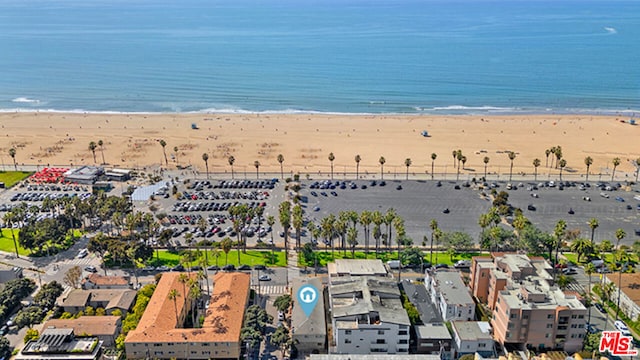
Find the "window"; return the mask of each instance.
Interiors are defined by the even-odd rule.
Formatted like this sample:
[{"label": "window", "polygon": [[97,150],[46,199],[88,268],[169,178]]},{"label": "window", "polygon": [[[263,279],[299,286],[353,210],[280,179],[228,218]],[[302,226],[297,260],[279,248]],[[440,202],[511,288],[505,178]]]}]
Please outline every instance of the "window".
[{"label": "window", "polygon": [[571,328],[575,329],[576,327],[577,329],[577,324],[571,324]]},{"label": "window", "polygon": [[578,328],[584,328],[585,326],[585,324],[580,324],[579,323]]},{"label": "window", "polygon": [[348,339],[344,339],[344,343],[347,344],[351,344],[352,343],[350,339],[346,338]]},{"label": "window", "polygon": [[516,317],[516,314],[510,314],[510,318],[513,319],[517,318]]},{"label": "window", "polygon": [[552,314],[548,314],[547,317],[547,319],[552,319],[553,317],[553,315]]},{"label": "window", "polygon": [[345,333],[345,335],[351,335],[352,334],[352,330],[346,330]]},{"label": "window", "polygon": [[508,325],[508,329],[513,329],[514,326],[513,323],[509,323]]},{"label": "window", "polygon": [[377,339],[376,342],[376,344],[386,344],[386,343],[385,339]]},{"label": "window", "polygon": [[529,315],[528,314],[524,314],[523,317],[523,319],[529,319]]},{"label": "window", "polygon": [[481,348],[485,348],[486,347],[486,343],[480,343],[478,346]]},{"label": "window", "polygon": [[384,330],[378,330],[377,334],[380,335],[384,335],[385,334]]},{"label": "window", "polygon": [[553,326],[553,324],[549,323],[549,325],[548,323],[546,327],[548,328],[552,328]]},{"label": "window", "polygon": [[406,335],[409,333],[405,330],[400,330],[398,333],[398,335]]},{"label": "window", "polygon": [[571,316],[571,319],[577,319],[577,314],[576,316],[575,314]]},{"label": "window", "polygon": [[550,336],[550,335],[548,332],[546,335],[545,333],[545,338],[549,338]]},{"label": "window", "polygon": [[407,344],[408,342],[408,340],[404,339],[402,339],[397,343],[402,344]]},{"label": "window", "polygon": [[584,315],[578,315],[578,319],[584,319]]}]

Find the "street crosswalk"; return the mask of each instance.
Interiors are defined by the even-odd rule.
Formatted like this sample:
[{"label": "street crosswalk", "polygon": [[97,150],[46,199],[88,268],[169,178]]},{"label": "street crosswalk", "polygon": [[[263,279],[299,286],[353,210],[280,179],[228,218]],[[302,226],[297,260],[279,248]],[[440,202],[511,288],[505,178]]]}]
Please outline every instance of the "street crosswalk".
[{"label": "street crosswalk", "polygon": [[86,256],[88,257],[80,258],[75,257],[72,259],[67,260],[63,263],[72,265],[83,266],[95,264],[96,261],[93,256]]},{"label": "street crosswalk", "polygon": [[261,295],[278,294],[283,294],[287,293],[287,286],[283,285],[277,286],[279,285],[261,285],[259,288],[259,292]]}]

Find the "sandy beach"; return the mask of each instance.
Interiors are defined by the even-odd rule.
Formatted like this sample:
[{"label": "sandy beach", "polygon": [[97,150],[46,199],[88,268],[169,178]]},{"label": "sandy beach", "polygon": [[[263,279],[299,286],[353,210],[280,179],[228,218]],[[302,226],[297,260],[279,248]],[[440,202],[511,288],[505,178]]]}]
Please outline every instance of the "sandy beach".
[{"label": "sandy beach", "polygon": [[[232,154],[235,158],[234,170],[255,176],[254,161],[260,161],[260,172],[279,173],[278,153],[284,156],[284,173],[316,174],[330,172],[329,152],[335,154],[334,169],[335,174],[355,173],[355,155],[361,155],[360,175],[369,178],[380,177],[379,157],[385,156],[384,174],[397,174],[401,179],[406,172],[405,159],[411,158],[410,175],[415,178],[429,178],[431,171],[431,154],[436,153],[435,174],[455,174],[452,150],[460,149],[467,158],[461,177],[482,176],[484,172],[483,157],[489,156],[488,173],[509,174],[508,151],[516,152],[513,174],[535,172],[532,163],[535,158],[540,159],[539,176],[556,175],[558,170],[547,167],[546,149],[560,145],[567,164],[564,174],[582,175],[586,172],[585,157],[593,157],[590,174],[611,174],[613,158],[619,157],[621,162],[616,171],[617,180],[635,179],[635,160],[640,157],[640,127],[627,124],[628,117],[577,115],[436,116],[416,116],[382,115],[369,116],[298,114],[109,114],[44,113],[1,113],[0,118],[3,139],[0,143],[0,158],[4,167],[12,169],[8,149],[15,147],[17,164],[47,166],[73,166],[95,163],[89,147],[89,142],[102,140],[105,162],[112,167],[135,168],[162,166],[170,169],[190,165],[194,170],[205,172],[203,153],[209,154],[209,170],[213,173],[231,173],[227,159]],[[169,165],[165,166],[161,138],[165,141]],[[100,147],[96,151],[96,163],[102,163],[102,153]],[[423,130],[429,131],[429,137],[421,136]],[[191,129],[193,123],[199,128]]]}]

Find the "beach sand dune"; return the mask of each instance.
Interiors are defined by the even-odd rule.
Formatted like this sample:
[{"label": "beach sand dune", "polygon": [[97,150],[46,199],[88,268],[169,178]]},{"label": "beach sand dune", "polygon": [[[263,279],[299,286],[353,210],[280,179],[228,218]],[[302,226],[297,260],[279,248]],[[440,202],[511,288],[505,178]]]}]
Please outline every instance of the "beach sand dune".
[{"label": "beach sand dune", "polygon": [[[427,174],[431,172],[431,154],[436,152],[435,173],[453,173],[454,161],[451,151],[460,149],[467,158],[463,173],[481,176],[484,172],[483,157],[490,157],[489,173],[509,173],[508,151],[515,151],[514,173],[533,173],[532,159],[537,158],[542,162],[537,172],[557,174],[557,170],[547,168],[546,148],[560,145],[567,164],[565,171],[580,174],[585,172],[584,157],[593,157],[592,173],[612,171],[612,158],[619,157],[622,161],[617,171],[630,176],[636,170],[632,163],[640,156],[639,139],[640,127],[625,123],[626,117],[578,115],[435,116],[357,115],[263,114],[91,114],[67,113],[2,113],[0,117],[0,125],[4,134],[0,146],[3,162],[10,164],[8,149],[13,146],[17,149],[16,162],[31,165],[60,165],[65,166],[94,163],[92,154],[88,147],[90,141],[104,140],[104,156],[108,164],[120,167],[141,167],[165,164],[160,139],[165,140],[169,168],[191,165],[197,170],[204,171],[203,153],[209,153],[209,169],[214,172],[230,171],[228,156],[235,156],[235,171],[255,172],[254,161],[260,161],[260,171],[279,173],[278,153],[284,155],[284,172],[316,174],[330,170],[329,153],[334,152],[334,172],[355,172],[355,155],[361,155],[360,174],[379,174],[381,155],[385,158],[385,172],[404,174],[406,157],[412,159],[410,173]],[[96,150],[96,161],[102,162],[101,148]],[[429,137],[421,136],[423,130],[429,131]],[[197,131],[191,128],[192,123],[199,125]]]}]

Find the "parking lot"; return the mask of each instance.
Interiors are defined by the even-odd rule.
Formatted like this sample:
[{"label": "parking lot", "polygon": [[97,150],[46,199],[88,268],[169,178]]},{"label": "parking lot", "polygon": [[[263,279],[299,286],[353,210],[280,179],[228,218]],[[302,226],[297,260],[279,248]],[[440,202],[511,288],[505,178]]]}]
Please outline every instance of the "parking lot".
[{"label": "parking lot", "polygon": [[[311,182],[306,183],[300,194],[307,197],[306,210],[310,218],[319,223],[320,219],[331,213],[336,214],[340,211],[349,210],[361,211],[365,210],[385,212],[388,208],[394,208],[405,221],[407,235],[414,240],[414,244],[422,241],[424,235],[430,233],[429,226],[431,219],[437,220],[440,228],[444,231],[463,231],[471,234],[473,238],[477,239],[481,230],[478,224],[479,216],[491,207],[490,190],[481,190],[470,184],[467,188],[464,182],[444,181],[404,181],[395,180],[386,182],[385,186],[369,181],[346,182],[344,190],[340,181],[335,189],[310,189]],[[495,190],[509,192],[509,201],[514,207],[523,209],[524,214],[537,226],[546,231],[552,232],[558,220],[562,219],[566,221],[569,229],[579,229],[584,236],[590,236],[589,219],[596,218],[600,223],[595,235],[595,240],[610,239],[615,240],[614,233],[616,229],[623,228],[628,235],[621,243],[631,244],[640,237],[635,234],[635,229],[640,228],[640,202],[634,199],[637,189],[602,191],[594,186],[581,190],[579,186],[547,187],[538,187],[539,182],[514,184],[508,191],[506,182],[497,182]],[[528,205],[534,205],[534,210],[527,210]],[[610,194],[607,199],[599,193]],[[588,196],[590,201],[582,199]]]}]

